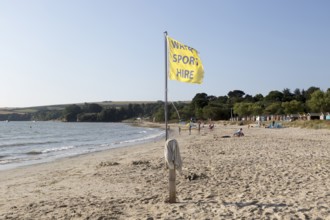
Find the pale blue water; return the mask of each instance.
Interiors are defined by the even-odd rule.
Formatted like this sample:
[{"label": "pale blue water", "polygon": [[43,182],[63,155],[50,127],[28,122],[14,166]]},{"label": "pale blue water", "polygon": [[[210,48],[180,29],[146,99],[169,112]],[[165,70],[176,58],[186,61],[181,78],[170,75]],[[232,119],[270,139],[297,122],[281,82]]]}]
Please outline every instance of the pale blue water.
[{"label": "pale blue water", "polygon": [[164,136],[164,131],[160,129],[156,128],[134,127],[127,124],[119,123],[74,123],[52,122],[6,122],[0,121],[0,170],[21,166],[47,162],[60,158],[68,157],[130,145],[133,144],[151,141],[160,138]]}]

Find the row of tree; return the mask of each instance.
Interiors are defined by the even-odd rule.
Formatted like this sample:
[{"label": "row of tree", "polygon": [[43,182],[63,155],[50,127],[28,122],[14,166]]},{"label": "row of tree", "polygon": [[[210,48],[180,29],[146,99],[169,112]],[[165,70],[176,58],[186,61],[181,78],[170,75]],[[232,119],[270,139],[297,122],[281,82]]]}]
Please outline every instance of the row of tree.
[{"label": "row of tree", "polygon": [[312,112],[317,113],[324,112],[330,112],[330,89],[323,91],[316,87],[311,87],[307,90],[296,89],[293,93],[288,89],[284,89],[282,92],[278,91],[272,91],[266,96],[259,94],[252,96],[244,93],[243,91],[239,90],[230,91],[227,96],[222,96],[218,97],[210,96],[204,93],[197,94],[193,99],[191,103],[191,109],[195,116],[199,118],[210,118],[215,120],[226,119],[236,116],[245,117],[243,116],[262,115],[280,115]]},{"label": "row of tree", "polygon": [[85,122],[117,122],[138,117],[145,117],[152,116],[156,110],[163,106],[163,102],[156,102],[158,103],[138,104],[128,104],[127,106],[115,107],[103,107],[100,105],[92,103],[92,104],[85,103],[83,106],[74,105],[70,105],[66,107],[63,113],[63,120],[70,122],[76,121]]},{"label": "row of tree", "polygon": [[[184,120],[188,120],[192,118],[200,119],[227,120],[233,117],[238,116],[242,117],[256,115],[289,114],[313,112],[330,112],[330,89],[323,91],[316,87],[311,87],[306,90],[295,89],[292,93],[288,88],[281,91],[271,91],[265,96],[258,94],[254,96],[247,94],[240,90],[235,90],[231,91],[225,96],[215,96],[204,93],[197,93],[191,102],[181,102],[169,103],[168,108],[168,118],[173,121]],[[130,104],[122,106],[113,106],[101,105],[93,103],[87,103],[80,105],[75,104],[66,106],[64,110],[54,110],[42,109],[34,113],[22,114],[14,114],[0,115],[0,120],[60,120],[70,122],[117,122],[138,117],[145,118],[159,122],[164,122],[164,102],[158,100],[158,102],[143,104]]]}]

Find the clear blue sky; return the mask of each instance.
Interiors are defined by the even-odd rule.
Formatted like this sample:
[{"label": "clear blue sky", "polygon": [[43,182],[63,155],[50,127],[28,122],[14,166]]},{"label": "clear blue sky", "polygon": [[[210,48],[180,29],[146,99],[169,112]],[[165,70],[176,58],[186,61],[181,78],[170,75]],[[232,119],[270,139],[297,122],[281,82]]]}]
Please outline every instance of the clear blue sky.
[{"label": "clear blue sky", "polygon": [[287,87],[293,92],[296,88],[307,89],[311,86],[320,87],[323,91],[330,87],[330,1],[326,0],[307,1],[303,0],[243,0],[183,1],[169,0],[165,1],[143,0],[106,0],[102,1],[64,0],[49,1],[41,0],[0,0],[0,107],[20,107],[102,101],[151,101],[164,100],[164,31],[168,31],[169,35],[175,39],[198,50],[205,69],[204,83],[200,85],[169,81],[168,89],[169,100],[191,100],[197,93],[204,92],[209,95],[222,96],[233,90],[238,89],[253,96],[259,93],[266,95],[273,90],[282,90]]}]

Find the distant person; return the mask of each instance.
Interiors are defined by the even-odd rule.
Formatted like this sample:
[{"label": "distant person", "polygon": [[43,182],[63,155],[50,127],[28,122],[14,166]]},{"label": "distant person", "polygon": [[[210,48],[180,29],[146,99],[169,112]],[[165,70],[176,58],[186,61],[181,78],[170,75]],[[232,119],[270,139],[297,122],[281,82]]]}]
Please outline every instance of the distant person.
[{"label": "distant person", "polygon": [[189,135],[191,135],[191,131],[192,127],[191,123],[189,123]]},{"label": "distant person", "polygon": [[243,134],[242,129],[241,127],[240,129],[236,131],[233,135],[233,136],[238,137],[244,136],[244,132]]},{"label": "distant person", "polygon": [[209,129],[211,129],[211,131],[214,127],[214,124],[213,123],[209,125]]},{"label": "distant person", "polygon": [[179,136],[181,133],[181,127],[179,126],[178,130],[179,128]]}]

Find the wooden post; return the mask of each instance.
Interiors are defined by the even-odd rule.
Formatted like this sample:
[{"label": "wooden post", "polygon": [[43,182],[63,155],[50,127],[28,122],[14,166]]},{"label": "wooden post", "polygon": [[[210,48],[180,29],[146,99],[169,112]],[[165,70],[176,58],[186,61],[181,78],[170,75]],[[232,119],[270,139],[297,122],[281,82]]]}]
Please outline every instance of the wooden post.
[{"label": "wooden post", "polygon": [[169,203],[176,203],[176,174],[175,166],[174,165],[174,169],[169,169]]},{"label": "wooden post", "polygon": [[171,139],[166,141],[165,146],[165,151],[164,149],[165,157],[166,167],[169,168],[169,197],[168,202],[171,203],[176,203],[176,168],[181,174],[182,168],[182,162],[179,149],[179,145],[175,139]]}]

